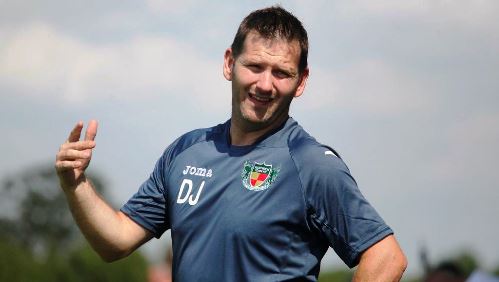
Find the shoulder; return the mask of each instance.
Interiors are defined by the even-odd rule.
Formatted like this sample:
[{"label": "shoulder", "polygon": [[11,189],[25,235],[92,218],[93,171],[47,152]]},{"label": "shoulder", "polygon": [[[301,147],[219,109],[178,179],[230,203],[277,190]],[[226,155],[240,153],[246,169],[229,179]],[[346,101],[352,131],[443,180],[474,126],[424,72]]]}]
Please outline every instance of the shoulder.
[{"label": "shoulder", "polygon": [[173,144],[176,148],[181,150],[189,147],[199,142],[212,141],[218,137],[223,133],[224,128],[224,124],[220,124],[213,127],[196,129],[186,133],[179,137]]},{"label": "shoulder", "polygon": [[289,134],[288,141],[288,146],[291,157],[299,169],[300,170],[310,170],[319,171],[326,170],[329,172],[336,169],[341,170],[349,170],[341,158],[338,152],[331,147],[327,145],[320,143],[300,126],[296,126],[294,130]]},{"label": "shoulder", "polygon": [[203,142],[213,142],[219,138],[223,138],[223,134],[225,126],[225,124],[221,124],[208,128],[202,128],[193,130],[186,133],[181,136],[168,146],[163,153],[162,158],[164,161],[169,162],[177,156],[191,147],[196,144]]},{"label": "shoulder", "polygon": [[329,146],[320,143],[300,127],[290,134],[288,142],[289,152],[302,185],[306,200],[317,199],[326,195],[335,197],[347,190],[356,190],[356,182],[352,176],[347,166],[336,151]]}]

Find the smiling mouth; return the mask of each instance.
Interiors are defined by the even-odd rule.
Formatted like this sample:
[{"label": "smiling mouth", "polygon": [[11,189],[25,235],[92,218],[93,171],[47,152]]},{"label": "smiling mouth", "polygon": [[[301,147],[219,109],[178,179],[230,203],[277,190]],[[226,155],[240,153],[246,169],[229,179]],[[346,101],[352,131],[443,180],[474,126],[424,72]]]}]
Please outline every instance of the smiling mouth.
[{"label": "smiling mouth", "polygon": [[254,102],[258,104],[260,104],[264,105],[269,103],[274,99],[268,96],[264,96],[256,94],[248,93],[250,99]]}]

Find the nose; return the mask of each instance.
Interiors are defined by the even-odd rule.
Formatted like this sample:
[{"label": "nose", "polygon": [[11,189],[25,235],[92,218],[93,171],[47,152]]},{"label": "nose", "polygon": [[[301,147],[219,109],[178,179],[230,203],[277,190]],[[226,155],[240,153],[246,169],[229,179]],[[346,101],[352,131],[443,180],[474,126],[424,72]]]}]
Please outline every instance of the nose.
[{"label": "nose", "polygon": [[257,91],[260,93],[266,93],[271,94],[273,86],[272,85],[272,75],[271,71],[267,70],[262,72],[259,74],[258,80],[256,84]]}]

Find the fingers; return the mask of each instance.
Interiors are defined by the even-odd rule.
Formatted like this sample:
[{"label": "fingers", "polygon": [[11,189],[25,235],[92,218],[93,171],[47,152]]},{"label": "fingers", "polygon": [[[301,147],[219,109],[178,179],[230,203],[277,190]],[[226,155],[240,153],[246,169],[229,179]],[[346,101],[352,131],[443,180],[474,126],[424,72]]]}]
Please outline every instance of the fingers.
[{"label": "fingers", "polygon": [[69,186],[75,188],[81,181],[83,175],[84,177],[84,172],[89,165],[92,157],[92,150],[95,146],[95,141],[94,141],[97,131],[97,121],[91,120],[88,125],[85,133],[85,137],[83,141],[80,141],[81,133],[83,129],[84,125],[82,121],[79,121],[72,130],[66,142],[60,146],[59,150],[56,156],[55,168],[60,181],[61,187],[65,190],[67,190]]},{"label": "fingers", "polygon": [[57,155],[57,160],[64,161],[68,160],[85,159],[89,159],[91,156],[91,151],[89,150],[82,151],[71,149],[67,149],[69,150],[61,150]]},{"label": "fingers", "polygon": [[75,126],[71,132],[67,140],[67,142],[74,142],[79,141],[81,133],[81,131],[83,127],[83,122],[81,121],[79,121]]},{"label": "fingers", "polygon": [[65,143],[61,145],[59,151],[67,150],[71,149],[78,150],[83,150],[92,149],[94,148],[96,144],[95,141],[76,141],[78,142]]},{"label": "fingers", "polygon": [[[81,133],[84,125],[82,121],[79,121],[72,130],[66,142],[68,143],[72,142],[76,142],[80,140]],[[91,120],[88,125],[85,133],[85,137],[84,140],[94,140],[97,133],[98,123],[96,120]]]},{"label": "fingers", "polygon": [[70,169],[74,169],[81,168],[83,164],[81,161],[57,161],[55,165],[57,171],[64,171]]},{"label": "fingers", "polygon": [[66,168],[73,167],[77,167],[90,161],[92,150],[95,146],[95,141],[94,141],[97,131],[97,127],[98,125],[96,120],[91,120],[88,125],[86,130],[85,137],[85,141],[80,141],[81,132],[84,125],[82,121],[79,121],[72,130],[66,142],[60,146],[59,151],[56,157],[56,167]]},{"label": "fingers", "polygon": [[85,140],[94,140],[97,133],[98,123],[96,120],[91,120],[88,125],[86,131],[85,136]]},{"label": "fingers", "polygon": [[79,141],[77,142],[65,143],[60,147],[59,151],[56,156],[56,161],[55,166],[57,171],[61,172],[65,171],[69,169],[80,169],[85,170],[86,166],[88,166],[92,156],[92,150],[95,146],[95,141]]}]

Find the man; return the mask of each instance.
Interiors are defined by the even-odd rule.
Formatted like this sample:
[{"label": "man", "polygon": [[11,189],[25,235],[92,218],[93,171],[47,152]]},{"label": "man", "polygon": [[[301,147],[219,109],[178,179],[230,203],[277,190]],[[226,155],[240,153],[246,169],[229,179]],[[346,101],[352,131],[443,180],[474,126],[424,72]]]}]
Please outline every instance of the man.
[{"label": "man", "polygon": [[182,136],[167,148],[157,163],[150,177],[120,211],[114,211],[96,194],[84,172],[90,161],[98,122],[90,121],[83,141],[79,141],[83,123],[78,123],[57,155],[56,168],[74,218],[92,246],[107,262],[122,258],[153,237],[159,237],[166,229],[171,229],[173,245],[173,275],[175,281],[316,281],[322,257],[330,245],[349,267],[357,266],[354,281],[398,281],[406,266],[406,260],[390,229],[362,196],[344,163],[332,149],[319,143],[302,129],[288,114],[291,101],[303,93],[309,73],[307,64],[308,44],[307,34],[299,20],[279,6],[254,11],[242,21],[231,47],[225,51],[223,73],[232,85],[232,112],[230,121],[212,128],[195,130]]}]

